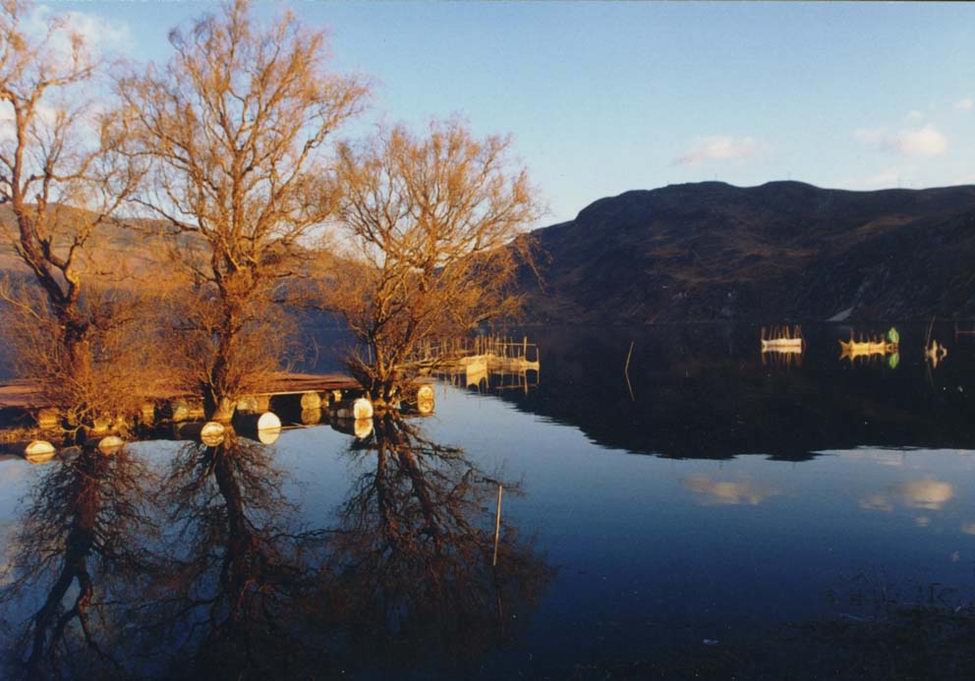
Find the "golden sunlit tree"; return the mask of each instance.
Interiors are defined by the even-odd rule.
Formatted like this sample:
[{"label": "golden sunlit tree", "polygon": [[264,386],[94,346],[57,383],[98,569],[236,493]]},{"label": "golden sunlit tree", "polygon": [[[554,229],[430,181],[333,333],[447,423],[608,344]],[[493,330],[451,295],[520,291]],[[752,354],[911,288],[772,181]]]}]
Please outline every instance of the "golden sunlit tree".
[{"label": "golden sunlit tree", "polygon": [[334,202],[329,181],[320,171],[332,132],[361,109],[366,89],[357,79],[332,74],[328,69],[324,33],[304,29],[289,12],[267,26],[255,20],[246,2],[234,2],[169,34],[176,55],[164,66],[152,66],[121,79],[118,88],[127,108],[125,117],[133,155],[150,162],[150,180],[136,202],[166,226],[175,260],[192,284],[179,292],[174,354],[179,360],[174,367],[183,387],[202,392],[208,416],[229,419],[234,399],[254,388],[278,364],[282,325],[273,319],[272,300],[283,279],[294,273],[310,233],[330,215]]},{"label": "golden sunlit tree", "polygon": [[417,136],[400,126],[362,144],[340,146],[336,180],[343,190],[339,207],[340,243],[348,244],[344,253],[331,264],[333,272],[321,288],[325,307],[341,314],[365,351],[348,356],[348,369],[365,385],[374,399],[392,402],[421,366],[413,360],[419,347],[431,339],[461,334],[488,320],[515,314],[521,301],[511,285],[521,265],[530,262],[529,240],[521,231],[539,217],[539,208],[524,169],[513,168],[509,158],[510,138],[493,136],[477,140],[463,123],[456,120],[431,124],[426,136]]},{"label": "golden sunlit tree", "polygon": [[116,411],[131,392],[120,389],[132,367],[120,357],[125,346],[119,331],[131,314],[121,312],[115,273],[107,277],[92,257],[93,245],[101,232],[118,228],[114,215],[141,178],[136,165],[118,154],[119,142],[102,107],[87,98],[101,63],[87,42],[62,21],[54,18],[38,29],[29,4],[11,0],[0,3],[0,207],[0,232],[10,246],[24,276],[5,279],[0,286],[0,297],[3,301],[3,330],[21,373],[39,387],[42,400],[66,410],[66,425],[89,423],[102,412]]}]

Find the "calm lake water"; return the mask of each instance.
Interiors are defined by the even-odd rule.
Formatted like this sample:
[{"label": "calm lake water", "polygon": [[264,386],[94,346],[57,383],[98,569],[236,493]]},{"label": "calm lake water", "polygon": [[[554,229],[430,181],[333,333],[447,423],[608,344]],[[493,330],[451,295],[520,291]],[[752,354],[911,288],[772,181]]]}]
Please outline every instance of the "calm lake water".
[{"label": "calm lake water", "polygon": [[[757,327],[688,325],[647,329],[529,329],[542,354],[539,375],[496,377],[472,387],[438,385],[436,415],[399,424],[381,422],[362,440],[327,425],[286,430],[272,446],[239,439],[215,449],[173,441],[136,442],[114,458],[74,451],[46,465],[0,459],[0,543],[4,548],[6,600],[1,603],[5,652],[23,660],[38,646],[61,656],[36,668],[44,674],[190,678],[624,678],[972,678],[975,582],[975,337],[940,324],[929,334],[949,351],[936,367],[922,354],[929,328],[902,325],[899,357],[840,358],[840,343],[852,330],[838,324],[804,328],[808,348],[801,358],[761,356]],[[501,540],[493,567],[497,483],[503,483]],[[889,324],[855,329],[881,335]]]}]

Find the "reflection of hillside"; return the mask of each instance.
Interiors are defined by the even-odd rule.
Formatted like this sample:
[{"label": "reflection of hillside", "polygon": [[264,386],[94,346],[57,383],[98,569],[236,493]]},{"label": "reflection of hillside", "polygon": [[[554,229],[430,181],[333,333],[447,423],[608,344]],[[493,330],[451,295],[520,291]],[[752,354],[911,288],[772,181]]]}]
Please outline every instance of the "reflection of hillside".
[{"label": "reflection of hillside", "polygon": [[[780,459],[802,460],[821,450],[853,447],[864,444],[888,446],[971,447],[975,442],[975,426],[972,422],[966,383],[975,367],[975,353],[957,353],[934,374],[926,371],[922,350],[926,328],[902,328],[901,348],[914,349],[895,371],[884,365],[849,366],[836,360],[837,337],[848,335],[849,330],[828,326],[806,329],[808,348],[803,366],[763,366],[757,348],[758,329],[723,325],[683,325],[633,329],[566,328],[532,329],[546,355],[545,378],[529,395],[510,393],[500,395],[522,409],[577,427],[601,445],[670,457],[724,458],[744,453],[764,453]],[[631,339],[635,345],[628,374],[634,390],[631,400],[623,370]]]}]

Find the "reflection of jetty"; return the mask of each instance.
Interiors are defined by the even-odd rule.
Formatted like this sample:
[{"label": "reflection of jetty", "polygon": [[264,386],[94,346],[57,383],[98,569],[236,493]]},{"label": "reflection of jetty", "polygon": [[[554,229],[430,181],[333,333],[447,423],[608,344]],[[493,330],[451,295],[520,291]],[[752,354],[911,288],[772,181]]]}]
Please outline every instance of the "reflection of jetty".
[{"label": "reflection of jetty", "polygon": [[882,355],[891,354],[897,350],[896,346],[885,341],[876,341],[872,340],[864,341],[851,340],[847,341],[840,341],[842,352],[844,356],[855,357],[859,356]]},{"label": "reflection of jetty", "polygon": [[852,332],[849,341],[840,340],[841,352],[841,358],[853,359],[864,357],[895,355],[899,354],[899,335],[895,329],[891,329],[888,333],[887,338],[877,336],[869,338],[860,338],[854,339]]},{"label": "reflection of jetty", "polygon": [[948,351],[946,347],[942,345],[936,340],[932,340],[929,345],[925,348],[924,353],[926,358],[931,364],[934,369],[946,358]]},{"label": "reflection of jetty", "polygon": [[[334,374],[314,375],[279,372],[268,376],[260,389],[237,399],[231,416],[223,421],[206,421],[202,398],[174,389],[157,388],[144,391],[140,413],[96,418],[93,424],[82,429],[80,434],[103,450],[120,448],[125,442],[114,434],[137,439],[163,439],[199,441],[210,447],[223,443],[226,433],[232,433],[267,445],[275,442],[285,426],[327,423],[337,430],[365,438],[372,432],[374,408],[361,385],[350,377]],[[40,391],[23,380],[0,386],[0,455],[17,452],[36,464],[53,459],[58,446],[70,446],[75,436],[64,430],[65,415],[43,403]],[[430,378],[421,377],[407,386],[402,406],[411,413],[431,414],[435,407],[435,398]]]},{"label": "reflection of jetty", "polygon": [[479,336],[472,338],[452,339],[430,344],[423,348],[421,360],[431,366],[431,374],[454,384],[466,387],[491,388],[500,390],[519,389],[527,392],[529,388],[536,386],[540,369],[540,353],[537,345],[528,341],[527,336],[520,341],[508,338]]},{"label": "reflection of jetty", "polygon": [[773,329],[767,334],[765,327],[762,328],[761,347],[761,352],[766,353],[801,354],[804,349],[804,342],[799,325],[790,330],[788,327]]},{"label": "reflection of jetty", "polygon": [[955,325],[954,334],[957,341],[961,337],[975,337],[975,327],[963,328],[956,322]]}]

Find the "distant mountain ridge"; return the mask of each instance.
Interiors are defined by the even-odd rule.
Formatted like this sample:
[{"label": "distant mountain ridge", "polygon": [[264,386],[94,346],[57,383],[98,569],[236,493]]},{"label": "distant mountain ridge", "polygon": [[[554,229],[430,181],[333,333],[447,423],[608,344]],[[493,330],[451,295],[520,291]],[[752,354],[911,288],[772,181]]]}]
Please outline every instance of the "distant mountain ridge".
[{"label": "distant mountain ridge", "polygon": [[[730,320],[766,323],[811,320],[928,320],[933,316],[975,319],[975,186],[867,191],[826,189],[788,180],[744,188],[716,182],[671,185],[653,190],[636,190],[594,201],[570,221],[535,230],[541,286],[533,273],[524,272],[519,282],[526,297],[525,313],[528,321],[614,324]],[[106,229],[94,239],[90,266],[154,275],[169,269],[165,245],[155,237],[129,230]],[[8,207],[0,206],[0,273],[25,271],[11,247],[13,221]]]},{"label": "distant mountain ridge", "polygon": [[717,182],[672,185],[653,190],[631,191],[592,202],[573,220],[536,230],[542,288],[527,274],[520,279],[526,294],[526,316],[533,321],[608,323],[726,320],[773,322],[785,320],[928,319],[931,315],[975,318],[975,185],[915,190],[850,191],[820,188],[791,180],[745,188]]}]

